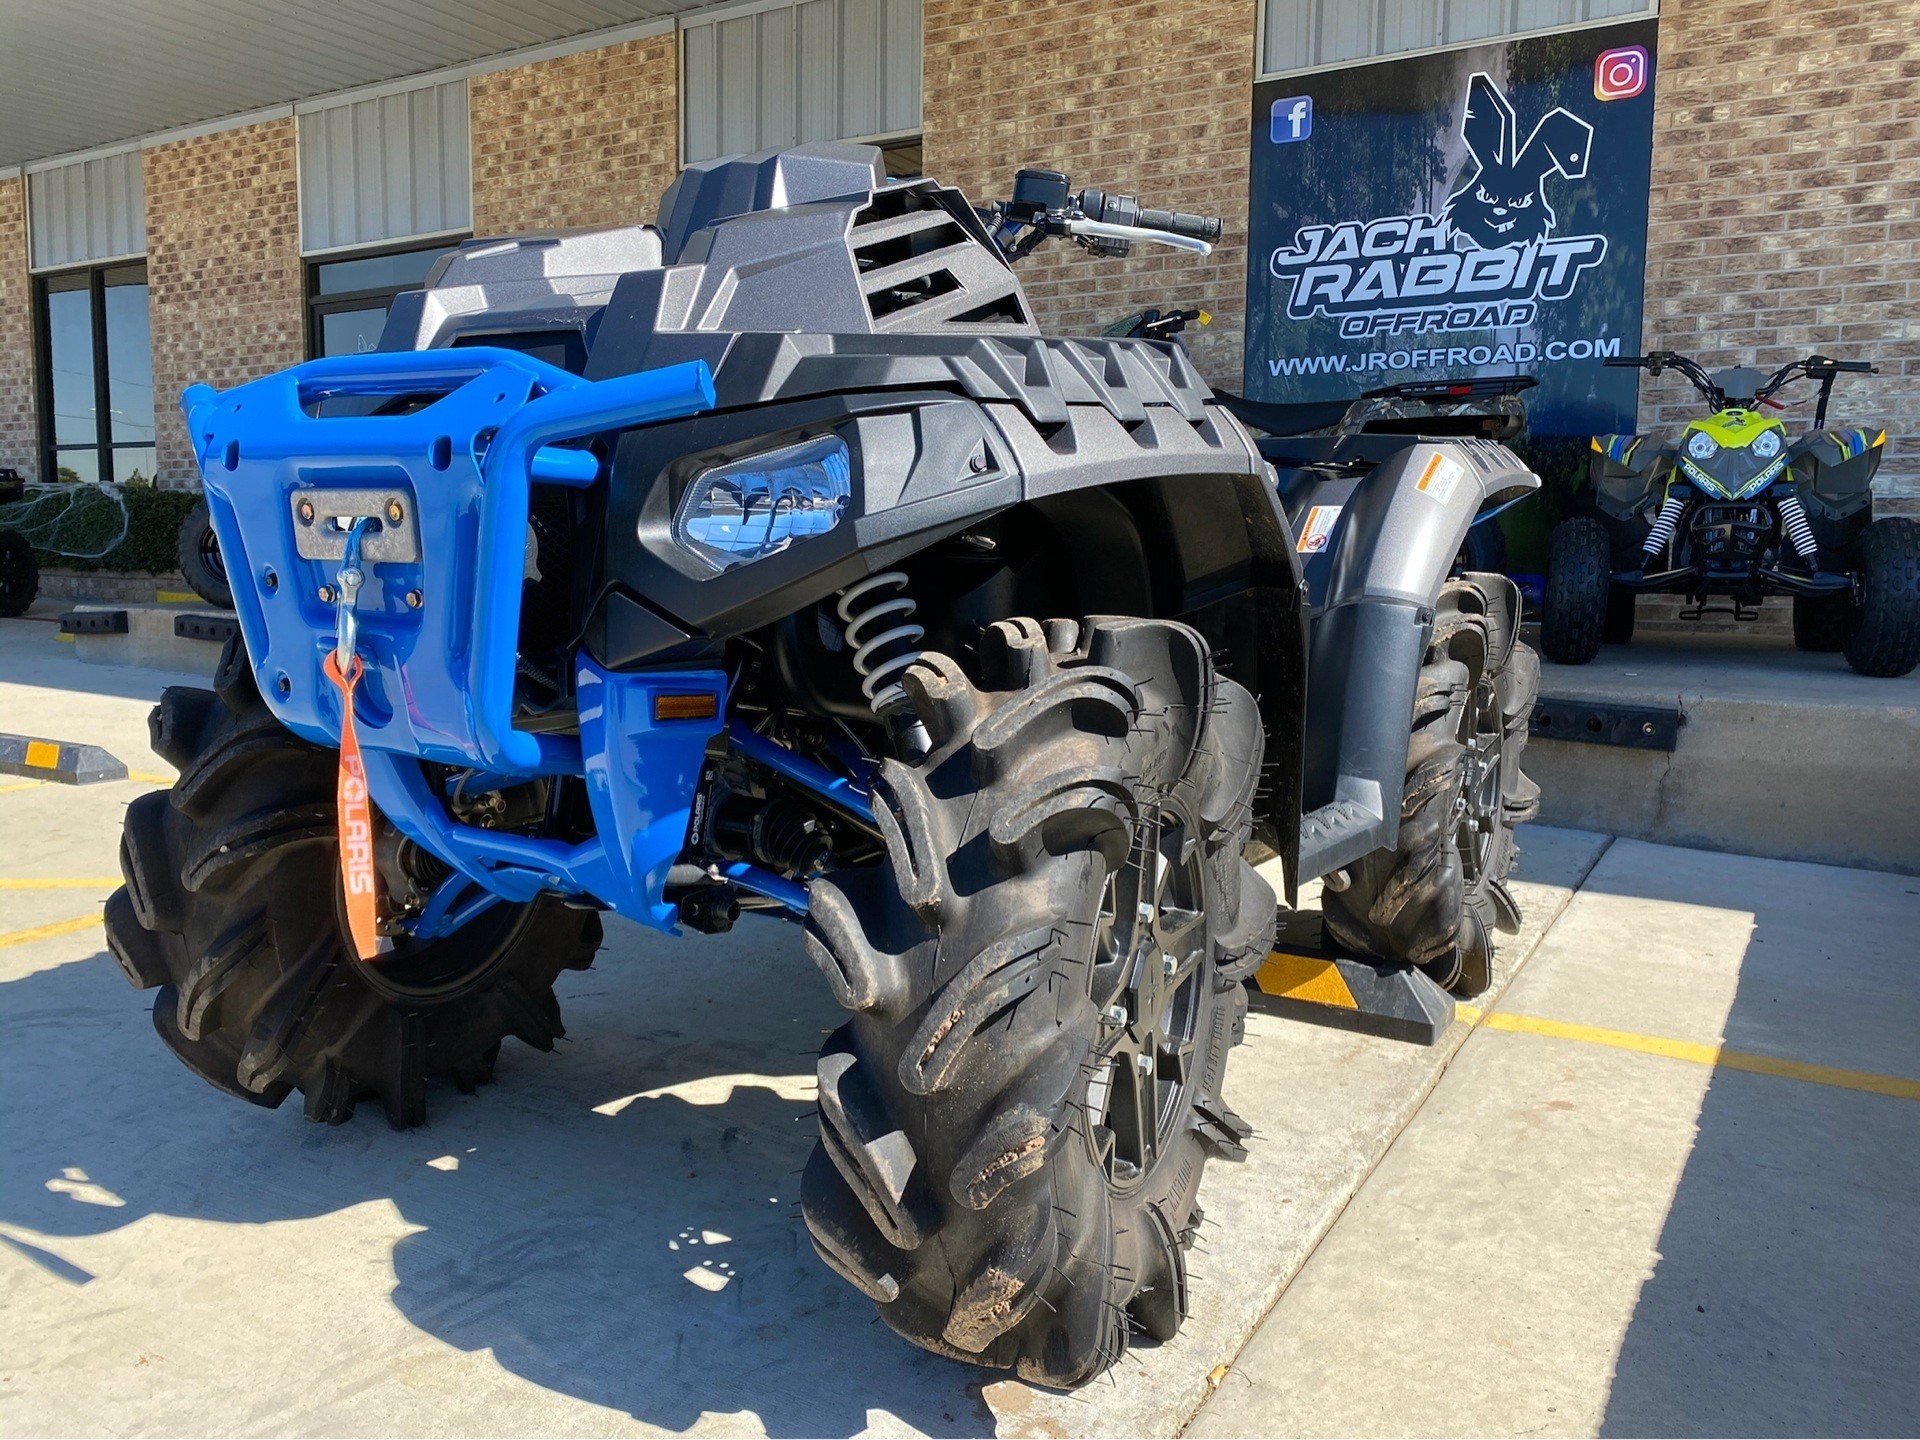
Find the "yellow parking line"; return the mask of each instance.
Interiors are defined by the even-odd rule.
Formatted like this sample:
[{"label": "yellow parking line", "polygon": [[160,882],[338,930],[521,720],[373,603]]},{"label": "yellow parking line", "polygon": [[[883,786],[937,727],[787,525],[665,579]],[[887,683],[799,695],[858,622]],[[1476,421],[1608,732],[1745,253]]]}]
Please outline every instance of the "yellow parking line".
[{"label": "yellow parking line", "polygon": [[0,934],[0,948],[21,944],[78,932],[102,924],[102,915],[98,912],[26,929]]},{"label": "yellow parking line", "polygon": [[1920,1101],[1920,1080],[1815,1064],[1732,1049],[1722,1045],[1689,1042],[1517,1014],[1487,1013],[1469,1005],[1456,1005],[1456,1016],[1482,1028],[1551,1037],[1714,1067],[1791,1079],[1825,1086]]},{"label": "yellow parking line", "polygon": [[127,778],[131,781],[152,785],[158,785],[170,787],[174,784],[176,777],[148,772],[130,770]]},{"label": "yellow parking line", "polygon": [[40,780],[27,780],[10,784],[0,785],[0,795],[8,794],[38,788],[48,783]]},{"label": "yellow parking line", "polygon": [[105,887],[116,887],[123,882],[120,876],[108,877],[44,878],[0,878],[0,891],[18,891],[68,889],[89,889]]}]

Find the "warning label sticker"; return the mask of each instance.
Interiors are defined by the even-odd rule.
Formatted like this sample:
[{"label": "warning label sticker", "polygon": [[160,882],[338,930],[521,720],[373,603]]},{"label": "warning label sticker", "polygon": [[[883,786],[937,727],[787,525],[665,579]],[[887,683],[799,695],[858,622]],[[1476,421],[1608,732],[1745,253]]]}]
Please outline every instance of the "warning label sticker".
[{"label": "warning label sticker", "polygon": [[1328,547],[1332,533],[1342,513],[1343,506],[1314,506],[1309,511],[1297,545],[1297,552],[1304,554],[1316,554],[1324,552]]},{"label": "warning label sticker", "polygon": [[1430,459],[1416,484],[1417,490],[1430,496],[1444,505],[1450,502],[1464,474],[1462,467],[1456,462],[1437,452]]}]

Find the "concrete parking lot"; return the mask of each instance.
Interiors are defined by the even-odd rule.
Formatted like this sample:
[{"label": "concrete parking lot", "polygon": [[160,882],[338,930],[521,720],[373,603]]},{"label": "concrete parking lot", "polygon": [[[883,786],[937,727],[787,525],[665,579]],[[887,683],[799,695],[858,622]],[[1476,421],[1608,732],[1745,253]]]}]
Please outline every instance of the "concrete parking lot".
[{"label": "concrete parking lot", "polygon": [[616,921],[596,969],[562,981],[569,1039],[553,1057],[508,1043],[496,1083],[471,1097],[435,1090],[428,1127],[397,1134],[372,1110],[331,1131],[219,1096],[166,1053],[102,944],[98,909],[115,885],[119,812],[167,769],[146,747],[145,712],[169,676],[78,663],[45,621],[0,621],[0,728],[102,745],[127,762],[129,781],[75,788],[0,777],[0,1413],[4,1434],[1181,1434],[1911,1434],[1920,1429],[1920,943],[1920,879],[1703,852],[1540,826],[1522,833],[1525,933],[1504,945],[1500,985],[1430,1050],[1255,1014],[1229,1074],[1228,1101],[1258,1128],[1248,1163],[1209,1169],[1188,1326],[1173,1344],[1137,1347],[1108,1379],[1074,1396],[1041,1391],[912,1351],[811,1254],[794,1202],[812,1137],[812,1053],[837,1013],[791,931],[769,922],[675,944]]}]

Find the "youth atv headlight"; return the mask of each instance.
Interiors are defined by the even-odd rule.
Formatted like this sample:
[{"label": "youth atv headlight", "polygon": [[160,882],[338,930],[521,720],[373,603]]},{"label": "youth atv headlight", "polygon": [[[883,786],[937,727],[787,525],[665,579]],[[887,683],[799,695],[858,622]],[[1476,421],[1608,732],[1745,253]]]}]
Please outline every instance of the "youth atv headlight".
[{"label": "youth atv headlight", "polygon": [[702,471],[694,477],[676,509],[672,532],[675,541],[719,573],[781,552],[796,541],[831,531],[840,521],[851,495],[849,450],[844,441],[830,435]]}]

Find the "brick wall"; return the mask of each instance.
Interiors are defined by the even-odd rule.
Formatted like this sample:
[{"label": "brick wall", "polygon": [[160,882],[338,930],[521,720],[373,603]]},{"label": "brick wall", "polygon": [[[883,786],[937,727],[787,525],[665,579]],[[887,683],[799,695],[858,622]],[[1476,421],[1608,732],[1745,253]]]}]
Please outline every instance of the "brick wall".
[{"label": "brick wall", "polygon": [[149,278],[160,480],[163,485],[198,484],[177,400],[184,386],[199,380],[223,389],[304,359],[304,303],[298,227],[295,123],[288,117],[148,149],[144,154]]},{"label": "brick wall", "polygon": [[1186,332],[1197,364],[1209,378],[1239,389],[1244,320],[1249,132],[1256,4],[1251,0],[1030,0],[1014,6],[982,5],[975,0],[926,0],[924,27],[924,161],[927,174],[963,189],[978,203],[1008,195],[1014,170],[1025,164],[1066,171],[1075,185],[1136,194],[1149,206],[1224,216],[1227,238],[1207,260],[1159,247],[1141,246],[1125,261],[1097,260],[1063,242],[1051,242],[1021,264],[1022,281],[1048,331],[1087,334],[1142,308],[1201,305],[1215,315],[1211,328]]},{"label": "brick wall", "polygon": [[[1884,373],[1839,382],[1831,419],[1887,425],[1890,439],[1876,488],[1894,502],[1879,508],[1920,513],[1920,0],[1687,0],[1662,7],[1643,344],[1695,354],[1710,366],[1753,364],[1769,369],[1812,351],[1873,361]],[[1643,390],[1642,426],[1680,423],[1698,408],[1692,390],[1665,376]],[[1811,421],[1809,402],[1783,416],[1791,429]]]},{"label": "brick wall", "polygon": [[0,467],[13,467],[30,480],[38,476],[31,298],[24,207],[25,178],[0,179]]},{"label": "brick wall", "polygon": [[569,227],[608,226],[653,221],[660,195],[678,173],[677,36],[670,32],[477,77],[470,83],[474,232],[480,235]]}]

